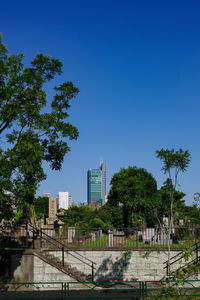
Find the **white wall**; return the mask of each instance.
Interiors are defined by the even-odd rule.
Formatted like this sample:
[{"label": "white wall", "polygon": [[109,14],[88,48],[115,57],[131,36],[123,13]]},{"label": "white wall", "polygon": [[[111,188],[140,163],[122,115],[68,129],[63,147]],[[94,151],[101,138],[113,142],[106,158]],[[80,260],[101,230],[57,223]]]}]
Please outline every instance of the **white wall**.
[{"label": "white wall", "polygon": [[67,192],[59,192],[58,195],[58,204],[59,208],[62,208],[67,210],[69,207],[69,193]]}]

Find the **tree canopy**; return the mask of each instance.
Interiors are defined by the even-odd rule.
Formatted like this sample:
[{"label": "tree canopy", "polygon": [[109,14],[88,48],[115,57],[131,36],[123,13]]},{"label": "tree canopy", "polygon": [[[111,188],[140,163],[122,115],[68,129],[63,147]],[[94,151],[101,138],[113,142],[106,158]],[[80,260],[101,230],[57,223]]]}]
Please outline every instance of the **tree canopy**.
[{"label": "tree canopy", "polygon": [[73,226],[77,228],[104,228],[105,224],[104,223],[98,216],[98,210],[88,206],[80,206],[72,205],[69,209],[65,211],[65,215],[66,216],[62,217],[62,221],[69,226]]},{"label": "tree canopy", "polygon": [[79,90],[74,86],[72,82],[64,82],[59,86],[54,86],[54,98],[48,99],[44,88],[45,84],[52,80],[58,75],[62,75],[62,63],[58,60],[42,54],[38,54],[31,62],[29,67],[25,67],[23,62],[24,54],[12,55],[8,51],[0,36],[0,143],[0,208],[4,205],[8,205],[5,214],[1,212],[1,218],[11,216],[12,210],[11,206],[13,202],[18,207],[27,204],[33,203],[36,191],[40,182],[46,178],[42,165],[43,160],[47,162],[53,170],[60,170],[65,156],[70,149],[68,144],[68,140],[77,140],[79,131],[66,120],[69,116],[68,111],[70,107],[70,101],[78,94]]},{"label": "tree canopy", "polygon": [[109,204],[114,205],[121,205],[123,212],[123,219],[124,227],[131,227],[135,221],[148,211],[151,210],[153,213],[154,203],[157,198],[157,185],[156,181],[151,174],[142,168],[138,168],[134,166],[135,167],[130,167],[121,169],[118,173],[114,174],[111,180],[111,188],[108,196],[108,200]]},{"label": "tree canopy", "polygon": [[178,176],[180,172],[185,172],[187,169],[189,165],[191,157],[189,151],[180,149],[176,151],[172,148],[173,149],[164,149],[158,150],[156,151],[157,157],[161,160],[163,165],[162,167],[162,171],[166,174],[167,174],[167,178],[165,182],[165,185],[168,191],[169,196],[168,197],[170,205],[169,218],[170,216],[170,231],[172,230],[174,210],[174,203],[175,193],[178,182]]}]

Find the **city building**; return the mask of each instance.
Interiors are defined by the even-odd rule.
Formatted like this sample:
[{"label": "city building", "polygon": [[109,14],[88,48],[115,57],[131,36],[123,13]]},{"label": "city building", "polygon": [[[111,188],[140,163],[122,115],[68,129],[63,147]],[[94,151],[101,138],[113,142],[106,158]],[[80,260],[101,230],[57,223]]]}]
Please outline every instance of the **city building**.
[{"label": "city building", "polygon": [[101,163],[100,168],[98,169],[92,169],[88,170],[87,185],[88,183],[88,197],[87,201],[88,205],[93,206],[99,207],[103,205],[105,203],[106,187],[106,167],[105,163]]},{"label": "city building", "polygon": [[61,209],[66,209],[66,210],[70,207],[72,199],[68,192],[59,192],[57,197],[58,203],[58,207],[59,209],[63,208]]},{"label": "city building", "polygon": [[45,192],[44,195],[44,197],[50,198],[51,196],[52,195],[48,192]]},{"label": "city building", "polygon": [[105,204],[106,192],[106,164],[102,162],[100,166],[100,170],[102,171],[102,200],[103,204],[102,202],[103,206]]}]

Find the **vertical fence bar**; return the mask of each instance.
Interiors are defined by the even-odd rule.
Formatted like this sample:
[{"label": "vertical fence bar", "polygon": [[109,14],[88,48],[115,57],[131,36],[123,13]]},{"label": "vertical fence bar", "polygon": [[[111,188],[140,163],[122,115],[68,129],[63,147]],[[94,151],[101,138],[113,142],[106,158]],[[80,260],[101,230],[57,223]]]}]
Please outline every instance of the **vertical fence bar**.
[{"label": "vertical fence bar", "polygon": [[[66,300],[69,296],[69,291],[70,293],[69,288],[69,284],[71,283],[67,282],[67,287]],[[66,290],[66,282],[65,284],[65,292]]]},{"label": "vertical fence bar", "polygon": [[64,283],[62,281],[61,286],[62,291],[61,289],[61,296],[63,300],[64,296]]},{"label": "vertical fence bar", "polygon": [[35,230],[33,229],[32,233],[33,231],[32,235],[33,233],[32,240],[32,248],[35,249]]},{"label": "vertical fence bar", "polygon": [[136,227],[136,246],[138,249],[138,229]]},{"label": "vertical fence bar", "polygon": [[80,228],[78,228],[78,247],[80,247]]},{"label": "vertical fence bar", "polygon": [[40,228],[40,248],[42,248],[42,228]]},{"label": "vertical fence bar", "polygon": [[94,282],[94,264],[92,262],[92,282]]},{"label": "vertical fence bar", "polygon": [[28,245],[28,223],[26,223],[26,237],[25,246],[27,249]]},{"label": "vertical fence bar", "polygon": [[64,266],[64,247],[62,247],[62,266]]},{"label": "vertical fence bar", "polygon": [[138,295],[140,298],[141,300],[141,281],[139,281],[139,295]]},{"label": "vertical fence bar", "polygon": [[169,265],[167,260],[167,262],[166,274],[167,278],[169,274]]},{"label": "vertical fence bar", "polygon": [[141,285],[142,283],[142,296],[141,294],[142,298],[141,296],[142,300],[144,300],[145,296],[144,289],[144,282],[142,281]]}]

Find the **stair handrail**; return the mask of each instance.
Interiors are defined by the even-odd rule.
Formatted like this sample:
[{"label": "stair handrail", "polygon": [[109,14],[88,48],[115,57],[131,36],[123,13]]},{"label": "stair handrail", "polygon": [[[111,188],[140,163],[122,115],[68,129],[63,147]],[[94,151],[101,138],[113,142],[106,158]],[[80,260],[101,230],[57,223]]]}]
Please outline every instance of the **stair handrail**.
[{"label": "stair handrail", "polygon": [[[79,253],[68,246],[52,237],[44,232],[43,233],[42,230],[42,228],[40,228],[40,233],[41,231],[42,233],[43,234],[39,236],[41,237],[39,238],[42,238],[46,240],[57,247],[61,249],[64,248],[68,248],[66,249],[75,253],[84,259],[88,261],[93,265],[95,264],[96,266],[96,263],[86,257],[85,257]],[[86,265],[91,266],[90,264],[82,260],[71,253],[69,253],[69,254],[85,264],[88,264]],[[46,238],[42,236],[42,235],[45,235],[46,236],[57,243],[61,245],[61,246],[56,245],[51,242]],[[36,230],[38,231],[39,229],[35,227],[31,224],[28,225],[34,229],[32,230]]]},{"label": "stair handrail", "polygon": [[[168,275],[169,271],[168,273],[169,266],[170,266],[177,262],[178,261],[179,261],[185,256],[180,254],[184,253],[183,252],[183,249],[181,252],[177,254],[170,258],[170,260],[166,260],[166,261],[162,263],[165,264],[166,264],[164,268],[165,269],[167,269],[167,277],[169,274]],[[200,245],[198,246],[196,245],[200,244],[200,241],[198,241],[192,245],[193,251],[196,251],[196,258],[188,263],[189,264],[196,262],[194,261],[199,261],[198,252],[199,248],[200,250]],[[179,257],[174,261],[173,262],[172,260],[177,257]],[[179,267],[181,268],[178,268],[175,272],[180,269],[184,267]],[[171,260],[172,262],[170,263]]]},{"label": "stair handrail", "polygon": [[200,258],[196,259],[198,258],[196,258],[191,261],[187,263],[183,266],[179,267],[178,269],[173,272],[173,273],[177,273],[182,269],[183,269],[188,266],[195,263],[200,260]]}]

